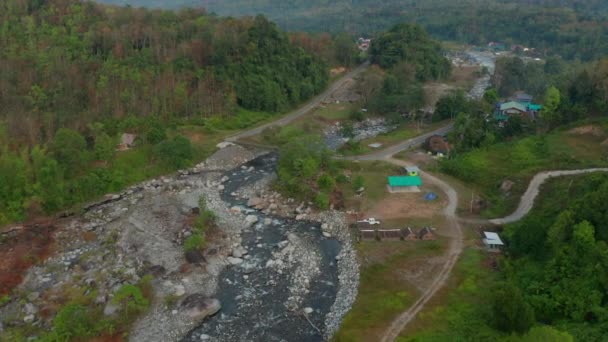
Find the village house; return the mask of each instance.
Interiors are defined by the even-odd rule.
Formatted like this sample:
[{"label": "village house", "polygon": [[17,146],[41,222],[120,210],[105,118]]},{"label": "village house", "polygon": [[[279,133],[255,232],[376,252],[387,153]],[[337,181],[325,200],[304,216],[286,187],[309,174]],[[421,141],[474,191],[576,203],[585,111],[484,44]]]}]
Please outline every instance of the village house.
[{"label": "village house", "polygon": [[406,241],[414,241],[418,239],[416,234],[414,232],[410,227],[408,227],[401,230],[402,239]]},{"label": "village house", "polygon": [[420,176],[389,176],[388,179],[387,190],[388,188],[389,193],[416,192],[420,192],[420,187],[422,183]]},{"label": "village house", "polygon": [[135,134],[123,133],[121,137],[120,143],[118,145],[116,149],[119,151],[125,151],[135,146],[135,140],[137,136]]},{"label": "village house", "polygon": [[483,243],[489,251],[499,251],[504,245],[504,244],[497,233],[493,232],[488,232],[484,231],[483,233],[484,237],[482,240]]},{"label": "village house", "polygon": [[436,237],[431,227],[424,227],[418,232],[417,237],[419,240],[428,241],[432,240],[436,240]]},{"label": "village house", "polygon": [[533,103],[533,97],[530,95],[522,91],[517,91],[511,96],[507,102],[497,102],[494,114],[495,121],[498,121],[501,128],[509,118],[513,116],[518,116],[525,119],[535,120],[539,111],[542,109],[542,105]]}]

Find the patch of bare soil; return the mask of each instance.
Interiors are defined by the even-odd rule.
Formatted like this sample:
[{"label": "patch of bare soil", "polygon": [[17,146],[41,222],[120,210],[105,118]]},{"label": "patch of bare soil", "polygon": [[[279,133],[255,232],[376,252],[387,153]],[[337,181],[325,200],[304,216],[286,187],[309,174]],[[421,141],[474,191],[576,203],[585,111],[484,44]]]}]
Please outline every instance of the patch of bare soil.
[{"label": "patch of bare soil", "polygon": [[601,137],[605,135],[605,134],[604,130],[600,127],[596,125],[588,125],[584,126],[578,127],[572,129],[567,132],[571,134],[584,135],[590,135],[596,137]]},{"label": "patch of bare soil", "polygon": [[419,291],[423,292],[431,284],[435,277],[435,274],[439,273],[442,266],[443,266],[447,259],[446,254],[433,257],[428,257],[410,260],[402,269],[401,276],[404,280],[416,287]]},{"label": "patch of bare soil", "polygon": [[50,222],[45,222],[25,226],[21,229],[16,229],[9,233],[2,233],[3,240],[0,243],[0,297],[8,293],[15,287],[21,283],[25,274],[28,269],[37,263],[49,257],[53,250],[54,239],[53,234],[57,227]]},{"label": "patch of bare soil", "polygon": [[604,140],[601,144],[603,146],[608,146],[608,139]]},{"label": "patch of bare soil", "polygon": [[412,193],[390,194],[376,204],[373,208],[364,214],[369,217],[375,217],[383,220],[387,220],[405,218],[431,218],[438,214],[447,203],[444,198],[432,201],[426,201],[424,198],[425,191],[418,193]]}]

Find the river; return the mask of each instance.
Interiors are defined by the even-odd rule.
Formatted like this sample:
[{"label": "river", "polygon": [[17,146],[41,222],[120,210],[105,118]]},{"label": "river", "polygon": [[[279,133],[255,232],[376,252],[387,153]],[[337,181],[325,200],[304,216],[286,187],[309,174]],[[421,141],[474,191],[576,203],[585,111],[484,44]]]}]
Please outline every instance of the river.
[{"label": "river", "polygon": [[[336,259],[342,248],[338,240],[324,236],[318,222],[301,221],[265,214],[257,210],[246,209],[249,215],[257,215],[258,222],[242,231],[242,245],[248,252],[240,264],[226,267],[219,276],[219,292],[215,295],[222,303],[221,311],[190,332],[184,341],[199,341],[207,339],[213,341],[324,341],[325,318],[336,298],[338,286],[338,269]],[[249,186],[270,175],[276,170],[277,154],[267,154],[251,161],[238,168],[223,174],[230,178],[226,183],[222,198],[231,207],[237,206],[246,208],[247,201],[231,195],[243,188]],[[304,308],[314,310],[305,315]],[[291,248],[290,253],[284,251]]]}]

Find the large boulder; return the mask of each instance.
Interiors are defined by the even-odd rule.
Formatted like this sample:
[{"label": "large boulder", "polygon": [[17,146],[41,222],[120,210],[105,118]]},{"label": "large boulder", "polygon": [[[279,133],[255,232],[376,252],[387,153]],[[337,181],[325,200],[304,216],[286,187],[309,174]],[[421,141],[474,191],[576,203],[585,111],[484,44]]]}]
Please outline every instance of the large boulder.
[{"label": "large boulder", "polygon": [[189,296],[184,299],[181,304],[181,308],[184,313],[195,320],[201,320],[218,312],[221,308],[221,302],[217,299],[204,296],[203,294],[197,293]]}]

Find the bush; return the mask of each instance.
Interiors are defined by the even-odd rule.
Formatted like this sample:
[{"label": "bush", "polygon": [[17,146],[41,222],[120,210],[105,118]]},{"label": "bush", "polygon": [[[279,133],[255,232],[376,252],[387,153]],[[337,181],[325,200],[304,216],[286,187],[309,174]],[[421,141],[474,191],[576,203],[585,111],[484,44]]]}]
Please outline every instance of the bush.
[{"label": "bush", "polygon": [[189,140],[183,136],[179,135],[170,140],[166,140],[157,145],[155,151],[157,156],[163,164],[173,169],[186,168],[193,157],[194,153],[193,148]]},{"label": "bush", "polygon": [[200,250],[204,248],[206,244],[206,242],[205,238],[202,234],[197,232],[188,237],[184,242],[184,250],[186,253],[195,250]]},{"label": "bush", "polygon": [[360,122],[366,119],[366,113],[360,110],[353,110],[350,114],[350,119],[354,121],[358,121]]},{"label": "bush", "polygon": [[328,195],[322,192],[319,192],[315,197],[314,202],[318,209],[328,209],[329,207],[330,202],[329,197]]},{"label": "bush", "polygon": [[364,178],[360,175],[359,175],[354,178],[352,185],[353,190],[356,191],[365,186],[365,182]]},{"label": "bush", "polygon": [[123,313],[126,317],[128,319],[133,316],[144,312],[148,307],[150,303],[144,296],[141,289],[137,286],[129,284],[125,284],[117,290],[112,301],[115,304],[120,305],[121,309]]},{"label": "bush", "polygon": [[78,304],[71,304],[62,308],[57,314],[53,322],[53,329],[49,340],[64,341],[79,339],[84,339],[95,335],[94,324],[86,307]]},{"label": "bush", "polygon": [[330,192],[334,189],[335,185],[335,181],[331,176],[327,174],[323,174],[318,178],[317,183],[317,184],[321,190],[328,192]]}]

